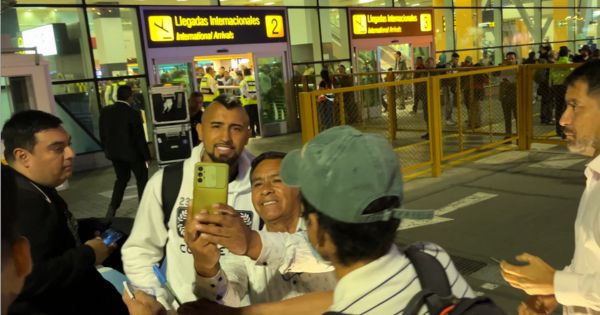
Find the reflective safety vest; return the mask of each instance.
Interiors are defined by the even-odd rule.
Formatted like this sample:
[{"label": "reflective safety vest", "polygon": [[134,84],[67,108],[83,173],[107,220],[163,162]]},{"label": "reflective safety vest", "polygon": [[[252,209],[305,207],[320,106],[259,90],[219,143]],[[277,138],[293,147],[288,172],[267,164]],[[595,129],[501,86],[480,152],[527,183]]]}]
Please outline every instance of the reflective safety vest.
[{"label": "reflective safety vest", "polygon": [[240,88],[241,92],[240,100],[243,106],[255,104],[257,104],[257,93],[256,82],[254,78],[254,76],[250,75],[245,77],[243,81],[240,84],[241,87],[246,86],[245,91],[241,89]]},{"label": "reflective safety vest", "polygon": [[200,88],[202,95],[203,93],[203,98],[204,102],[211,102],[220,94],[217,88],[213,92],[213,86],[211,86],[210,82],[214,80],[210,74],[205,74],[201,80],[200,84]]}]

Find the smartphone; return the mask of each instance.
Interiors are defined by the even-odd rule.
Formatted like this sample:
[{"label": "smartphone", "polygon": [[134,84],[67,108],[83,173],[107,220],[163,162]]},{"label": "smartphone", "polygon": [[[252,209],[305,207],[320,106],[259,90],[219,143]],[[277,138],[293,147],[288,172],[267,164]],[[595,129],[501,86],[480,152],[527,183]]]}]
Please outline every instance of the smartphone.
[{"label": "smartphone", "polygon": [[212,205],[218,203],[226,204],[228,195],[229,169],[229,165],[222,163],[211,163],[197,162],[194,167],[193,200],[192,213],[196,214],[200,212],[200,210],[204,209],[210,213],[212,213]]},{"label": "smartphone", "polygon": [[123,237],[123,234],[111,228],[109,228],[102,233],[101,237],[105,245],[109,246],[115,243]]}]

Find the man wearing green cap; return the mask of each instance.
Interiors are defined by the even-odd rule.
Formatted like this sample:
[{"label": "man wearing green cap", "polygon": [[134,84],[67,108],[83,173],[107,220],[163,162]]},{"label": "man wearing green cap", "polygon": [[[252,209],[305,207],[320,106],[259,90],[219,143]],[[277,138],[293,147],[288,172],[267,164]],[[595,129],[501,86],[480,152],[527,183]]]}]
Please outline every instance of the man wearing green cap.
[{"label": "man wearing green cap", "polygon": [[[411,298],[422,289],[415,270],[408,258],[393,243],[396,231],[402,218],[419,218],[431,214],[413,210],[407,210],[399,208],[403,198],[403,184],[398,158],[385,138],[376,135],[363,133],[349,126],[341,126],[326,130],[308,143],[300,150],[291,151],[282,162],[281,176],[286,185],[300,187],[307,226],[308,240],[318,255],[333,265],[338,279],[330,311],[351,314],[371,312],[375,314],[394,314],[402,312]],[[306,254],[304,238],[298,234],[254,232],[237,223],[241,230],[232,233],[229,224],[217,226],[213,223],[224,222],[206,214],[195,217],[198,222],[197,228],[205,240],[225,246],[234,253],[248,256],[259,263],[274,264],[293,272],[314,271],[318,266]],[[415,245],[418,249],[435,257],[444,268],[451,286],[452,293],[458,298],[474,296],[473,292],[454,266],[448,254],[439,246],[429,243],[420,243]]]}]

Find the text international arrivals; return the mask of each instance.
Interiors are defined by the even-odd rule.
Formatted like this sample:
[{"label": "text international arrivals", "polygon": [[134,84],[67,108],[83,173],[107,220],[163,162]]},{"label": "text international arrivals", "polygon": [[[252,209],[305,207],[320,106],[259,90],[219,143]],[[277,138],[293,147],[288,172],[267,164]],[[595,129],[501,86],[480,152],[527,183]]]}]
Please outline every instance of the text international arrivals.
[{"label": "text international arrivals", "polygon": [[391,15],[387,14],[389,15],[368,15],[368,23],[378,24],[379,23],[392,23],[413,22],[418,22],[418,17],[415,15]]},{"label": "text international arrivals", "polygon": [[243,17],[237,16],[233,17],[229,17],[209,16],[208,18],[199,16],[193,17],[189,17],[175,16],[175,26],[184,27],[190,28],[200,26],[256,26],[261,25],[260,18],[252,16]]}]

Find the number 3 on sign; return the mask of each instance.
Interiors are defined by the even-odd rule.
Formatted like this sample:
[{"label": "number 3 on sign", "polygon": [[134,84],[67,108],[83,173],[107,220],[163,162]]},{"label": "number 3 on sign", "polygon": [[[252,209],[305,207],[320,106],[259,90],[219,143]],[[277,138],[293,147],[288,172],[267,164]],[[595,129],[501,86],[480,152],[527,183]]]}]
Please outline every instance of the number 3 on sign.
[{"label": "number 3 on sign", "polygon": [[265,23],[266,33],[268,38],[281,38],[285,36],[284,27],[283,17],[280,15],[266,15],[265,18]]}]

